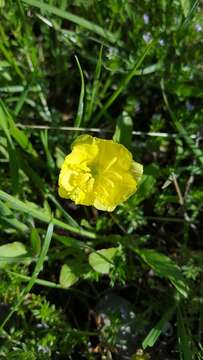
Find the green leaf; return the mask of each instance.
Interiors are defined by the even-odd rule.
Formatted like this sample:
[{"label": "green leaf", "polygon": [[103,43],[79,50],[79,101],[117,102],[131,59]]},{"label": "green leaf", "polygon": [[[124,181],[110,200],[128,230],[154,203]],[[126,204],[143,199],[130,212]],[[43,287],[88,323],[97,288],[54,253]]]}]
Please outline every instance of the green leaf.
[{"label": "green leaf", "polygon": [[188,285],[180,269],[177,264],[176,264],[168,257],[167,256],[150,249],[136,249],[136,251],[147,264],[153,269],[154,269],[159,276],[168,278],[180,293],[185,297],[189,296],[188,295],[189,290]]},{"label": "green leaf", "polygon": [[117,248],[110,248],[108,249],[104,249],[93,252],[89,255],[89,263],[92,268],[97,272],[103,274],[108,274],[113,264],[112,261],[117,251]]},{"label": "green leaf", "polygon": [[5,5],[5,0],[0,0],[0,8],[3,8]]},{"label": "green leaf", "polygon": [[27,252],[27,251],[24,244],[20,242],[15,242],[11,243],[3,245],[0,246],[0,253],[1,257],[14,257],[26,254]]},{"label": "green leaf", "polygon": [[113,138],[114,141],[122,144],[130,150],[131,148],[132,137],[133,123],[131,118],[126,111],[123,111],[122,115],[119,117],[117,122],[115,132]]},{"label": "green leaf", "polygon": [[180,0],[183,12],[185,17],[187,17],[188,13],[189,14],[191,7],[191,1],[189,0]]},{"label": "green leaf", "polygon": [[40,255],[41,249],[41,239],[39,235],[38,230],[36,228],[32,228],[30,236],[30,240],[32,248],[34,253],[38,255],[39,253]]},{"label": "green leaf", "polygon": [[11,262],[11,258],[19,257],[28,253],[23,243],[19,242],[12,242],[14,243],[10,243],[3,245],[0,246],[0,268],[4,268],[7,264]]},{"label": "green leaf", "polygon": [[59,282],[62,287],[66,289],[68,288],[77,282],[79,278],[76,274],[75,271],[75,266],[71,266],[71,265],[64,264],[61,269],[59,278]]}]

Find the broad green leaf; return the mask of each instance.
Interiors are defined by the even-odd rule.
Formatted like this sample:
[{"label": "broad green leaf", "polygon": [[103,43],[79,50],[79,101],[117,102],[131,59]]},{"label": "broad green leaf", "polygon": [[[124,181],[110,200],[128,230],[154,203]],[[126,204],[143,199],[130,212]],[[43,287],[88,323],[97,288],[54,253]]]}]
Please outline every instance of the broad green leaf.
[{"label": "broad green leaf", "polygon": [[26,254],[27,252],[27,251],[24,244],[20,242],[15,242],[6,244],[0,246],[0,256],[3,257],[14,257]]},{"label": "broad green leaf", "polygon": [[41,249],[41,239],[40,237],[37,229],[33,227],[31,231],[30,238],[31,245],[34,253],[38,255],[39,253],[40,255]]},{"label": "broad green leaf", "polygon": [[126,111],[123,111],[122,115],[119,117],[117,122],[115,132],[113,138],[114,141],[122,144],[130,150],[131,148],[132,137],[133,123],[131,118]]},{"label": "broad green leaf", "polygon": [[4,268],[7,264],[11,262],[12,258],[20,257],[21,256],[27,254],[27,251],[24,245],[20,242],[15,242],[6,244],[0,246],[0,268]]},{"label": "broad green leaf", "polygon": [[180,269],[177,264],[176,264],[168,257],[167,256],[150,249],[136,249],[136,251],[147,264],[153,269],[154,269],[159,276],[168,278],[180,293],[185,297],[189,296],[188,295],[189,290],[188,285]]},{"label": "broad green leaf", "polygon": [[117,251],[117,248],[110,248],[108,249],[104,249],[93,252],[89,255],[89,263],[92,268],[97,272],[103,274],[108,274],[112,265],[112,261]]},{"label": "broad green leaf", "polygon": [[71,265],[64,264],[61,269],[59,278],[59,282],[62,287],[66,289],[68,288],[78,281],[79,277],[76,275],[75,270],[75,266],[71,266]]}]

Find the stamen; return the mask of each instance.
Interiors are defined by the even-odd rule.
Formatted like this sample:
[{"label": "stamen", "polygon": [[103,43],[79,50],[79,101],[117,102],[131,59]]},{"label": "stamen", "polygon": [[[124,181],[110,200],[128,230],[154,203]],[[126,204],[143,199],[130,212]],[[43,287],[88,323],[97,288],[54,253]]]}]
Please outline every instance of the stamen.
[{"label": "stamen", "polygon": [[103,173],[107,172],[117,160],[119,158],[115,157],[112,159],[112,160],[104,170]]}]

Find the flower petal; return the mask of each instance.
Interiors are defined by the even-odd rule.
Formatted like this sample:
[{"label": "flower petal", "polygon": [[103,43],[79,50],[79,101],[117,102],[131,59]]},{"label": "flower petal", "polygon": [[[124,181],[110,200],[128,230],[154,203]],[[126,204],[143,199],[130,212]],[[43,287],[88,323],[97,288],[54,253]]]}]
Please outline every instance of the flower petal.
[{"label": "flower petal", "polygon": [[131,170],[133,175],[137,182],[139,182],[143,174],[143,165],[140,164],[134,161],[133,161],[131,166]]},{"label": "flower petal", "polygon": [[113,211],[117,205],[128,199],[137,189],[137,184],[141,177],[143,172],[143,166],[133,161],[132,155],[123,145],[115,143],[111,140],[100,139],[89,135],[82,135],[77,138],[72,145],[72,152],[66,157],[61,169],[59,177],[59,195],[64,198],[68,198],[72,200],[77,204],[92,205],[100,210]]}]

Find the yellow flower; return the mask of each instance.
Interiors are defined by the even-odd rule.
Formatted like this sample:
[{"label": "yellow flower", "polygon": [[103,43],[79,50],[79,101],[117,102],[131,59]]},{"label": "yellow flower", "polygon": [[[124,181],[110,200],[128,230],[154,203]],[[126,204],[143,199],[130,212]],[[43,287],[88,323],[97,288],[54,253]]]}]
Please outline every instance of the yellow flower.
[{"label": "yellow flower", "polygon": [[72,143],[72,152],[66,156],[59,175],[59,195],[63,198],[72,199],[76,204],[91,205],[100,210],[113,211],[117,205],[128,199],[137,189],[137,184],[141,177],[143,172],[143,166],[133,160],[132,155],[124,146],[111,140],[106,140],[86,135],[81,135]]}]

